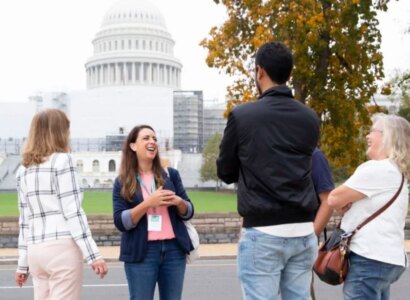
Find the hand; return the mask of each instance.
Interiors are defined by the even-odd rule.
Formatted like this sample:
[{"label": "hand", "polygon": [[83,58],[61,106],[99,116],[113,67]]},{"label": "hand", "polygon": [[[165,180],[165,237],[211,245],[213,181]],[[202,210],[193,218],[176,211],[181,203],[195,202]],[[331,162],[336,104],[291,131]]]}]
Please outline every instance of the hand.
[{"label": "hand", "polygon": [[171,202],[174,197],[175,197],[175,193],[173,191],[169,190],[164,190],[163,187],[159,187],[155,192],[151,194],[149,198],[147,200],[150,208],[153,208],[161,206],[168,206],[173,205]]},{"label": "hand", "polygon": [[30,273],[22,273],[16,272],[15,276],[15,280],[17,284],[20,288],[25,284],[28,278],[29,274]]},{"label": "hand", "polygon": [[98,259],[98,260],[94,262],[91,264],[91,268],[93,269],[96,274],[97,276],[98,274],[101,279],[107,274],[108,270],[108,268],[104,259]]},{"label": "hand", "polygon": [[184,201],[182,198],[176,195],[174,195],[174,197],[168,202],[172,205],[178,206],[180,204]]},{"label": "hand", "polygon": [[188,210],[188,205],[189,205],[185,200],[180,197],[176,195],[175,195],[173,199],[170,202],[171,204],[176,206],[178,211],[178,213],[179,215],[184,216],[187,214]]}]

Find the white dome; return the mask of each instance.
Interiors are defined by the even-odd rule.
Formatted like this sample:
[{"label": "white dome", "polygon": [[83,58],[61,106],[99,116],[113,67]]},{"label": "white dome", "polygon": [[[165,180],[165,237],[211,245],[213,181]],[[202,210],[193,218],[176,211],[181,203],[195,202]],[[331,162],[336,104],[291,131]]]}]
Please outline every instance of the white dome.
[{"label": "white dome", "polygon": [[100,28],[92,42],[94,47],[94,55],[86,61],[87,83],[87,88],[96,88],[112,86],[134,86],[141,85],[145,86],[152,85],[179,89],[182,64],[174,55],[173,50],[175,43],[166,27],[165,20],[160,10],[148,0],[120,0],[110,8],[104,17]]},{"label": "white dome", "polygon": [[115,4],[111,7],[104,17],[101,26],[101,30],[107,27],[116,26],[120,24],[123,25],[125,23],[129,25],[133,24],[137,26],[142,25],[148,25],[161,27],[166,30],[166,25],[165,20],[161,12],[155,5],[150,2],[146,0],[120,0]]}]

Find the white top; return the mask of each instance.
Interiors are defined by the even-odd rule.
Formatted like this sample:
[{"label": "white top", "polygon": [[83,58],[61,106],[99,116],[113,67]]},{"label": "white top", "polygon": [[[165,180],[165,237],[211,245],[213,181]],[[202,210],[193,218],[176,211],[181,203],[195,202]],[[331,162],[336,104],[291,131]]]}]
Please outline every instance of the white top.
[{"label": "white top", "polygon": [[66,153],[54,153],[44,163],[27,168],[21,167],[17,174],[17,186],[20,216],[19,221],[20,231],[18,245],[19,254],[18,271],[23,273],[28,271],[27,254],[27,245],[43,243],[47,241],[72,238],[82,251],[83,257],[90,264],[101,257],[95,242],[92,238],[85,213],[82,208],[83,195],[71,156]]},{"label": "white top", "polygon": [[256,229],[267,234],[274,236],[287,238],[298,237],[306,236],[312,234],[314,230],[313,222],[306,222],[302,223],[295,223],[276,225],[269,226],[253,227]]},{"label": "white top", "polygon": [[[390,207],[381,214],[367,224],[355,234],[351,242],[350,249],[357,254],[366,258],[396,265],[405,266],[404,230],[406,217],[408,209],[408,190],[406,179],[400,194]],[[382,160],[371,160],[360,165],[355,172],[344,184],[346,186],[364,194],[368,197],[353,203],[352,207],[346,212],[342,220],[341,228],[346,231],[352,231],[359,224],[389,201],[397,191],[400,186],[402,176],[396,164],[388,159]]]}]

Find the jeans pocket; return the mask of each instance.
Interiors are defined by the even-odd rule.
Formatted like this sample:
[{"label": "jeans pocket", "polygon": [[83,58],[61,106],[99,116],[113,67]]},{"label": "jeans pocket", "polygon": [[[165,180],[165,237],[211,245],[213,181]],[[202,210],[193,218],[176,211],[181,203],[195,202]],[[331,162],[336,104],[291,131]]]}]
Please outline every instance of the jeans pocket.
[{"label": "jeans pocket", "polygon": [[261,239],[262,240],[257,239],[254,243],[252,251],[252,260],[256,271],[264,273],[271,273],[277,268],[282,256],[283,256],[282,249],[282,245],[279,241],[275,241],[275,239],[267,239],[269,240]]},{"label": "jeans pocket", "polygon": [[313,265],[316,260],[318,253],[318,244],[316,236],[312,235],[305,237],[303,239],[304,254],[303,252],[304,259],[303,260],[305,267],[309,268],[313,267]]}]

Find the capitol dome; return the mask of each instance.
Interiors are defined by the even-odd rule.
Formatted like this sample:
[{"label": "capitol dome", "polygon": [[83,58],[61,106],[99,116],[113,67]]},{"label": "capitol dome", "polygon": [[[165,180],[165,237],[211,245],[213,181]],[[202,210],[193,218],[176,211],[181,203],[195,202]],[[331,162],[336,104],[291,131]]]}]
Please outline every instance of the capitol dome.
[{"label": "capitol dome", "polygon": [[94,88],[114,86],[121,86],[146,85],[168,87],[175,89],[180,89],[180,77],[182,65],[179,60],[174,57],[173,49],[175,43],[167,29],[165,20],[160,10],[148,0],[120,0],[111,7],[103,18],[100,28],[92,42],[94,47],[94,55],[86,61],[87,83],[87,88]]},{"label": "capitol dome", "polygon": [[124,0],[116,3],[106,14],[103,19],[102,23],[101,28],[115,27],[116,25],[120,24],[120,26],[125,23],[135,24],[137,26],[141,26],[145,27],[150,25],[158,27],[166,31],[166,27],[165,20],[160,10],[156,6],[151,3],[147,1],[141,0]]}]

